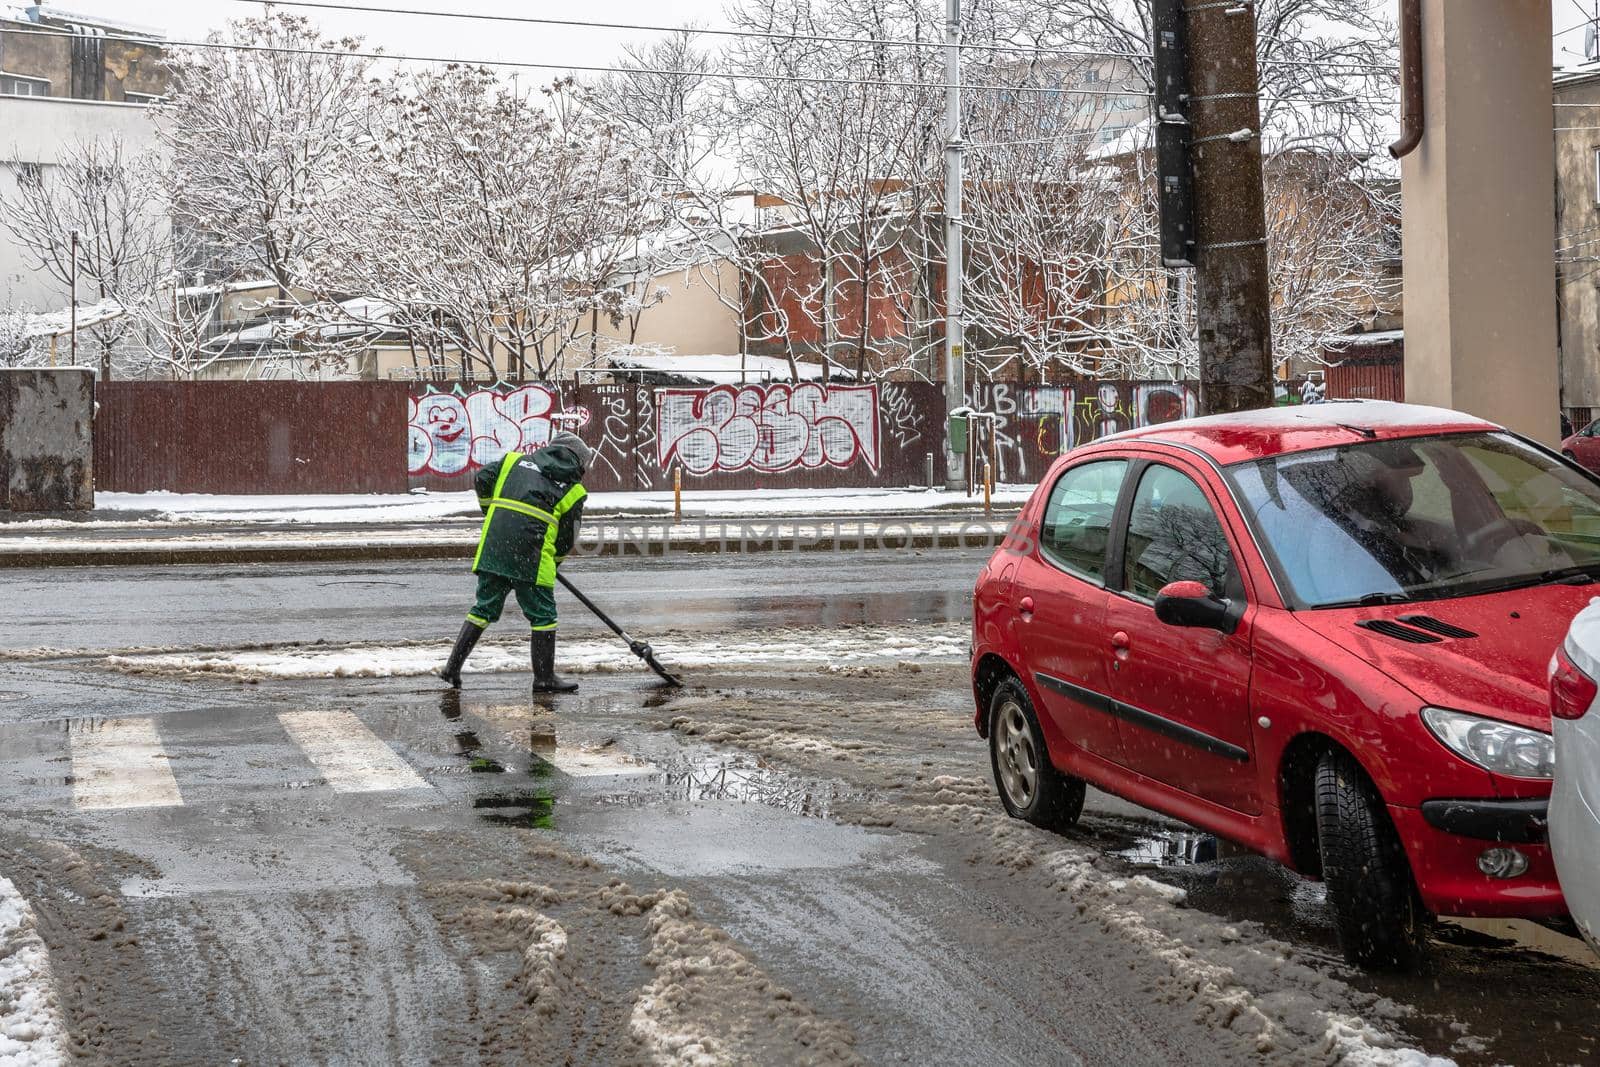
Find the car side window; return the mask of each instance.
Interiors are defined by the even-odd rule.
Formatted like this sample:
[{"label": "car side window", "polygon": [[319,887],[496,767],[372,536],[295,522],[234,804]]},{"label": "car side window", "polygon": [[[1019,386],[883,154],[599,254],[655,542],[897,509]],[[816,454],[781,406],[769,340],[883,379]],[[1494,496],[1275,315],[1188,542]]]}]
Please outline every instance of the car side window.
[{"label": "car side window", "polygon": [[1114,512],[1128,464],[1125,459],[1088,462],[1065,471],[1054,485],[1046,504],[1041,531],[1040,549],[1049,559],[1069,572],[1094,582],[1103,583],[1106,554]]},{"label": "car side window", "polygon": [[1219,597],[1242,597],[1243,587],[1224,530],[1209,500],[1191,478],[1170,466],[1152,465],[1143,474],[1133,500],[1124,555],[1127,592],[1151,602],[1162,587],[1174,581],[1198,580]]}]

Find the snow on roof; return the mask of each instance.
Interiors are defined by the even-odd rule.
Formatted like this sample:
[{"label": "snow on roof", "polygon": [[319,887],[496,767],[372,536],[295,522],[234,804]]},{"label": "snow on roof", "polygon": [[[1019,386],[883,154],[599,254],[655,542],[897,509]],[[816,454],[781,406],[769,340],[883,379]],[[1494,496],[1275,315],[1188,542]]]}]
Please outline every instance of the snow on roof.
[{"label": "snow on roof", "polygon": [[324,341],[357,336],[382,330],[382,324],[392,322],[396,309],[388,302],[374,297],[357,297],[338,302],[336,306],[349,317],[331,316],[325,321],[318,322],[289,319],[266,319],[256,325],[221,335],[210,343],[216,347],[240,343],[267,343],[280,336],[304,336]]},{"label": "snow on roof", "polygon": [[[46,339],[71,333],[73,323],[71,307],[55,311],[29,314],[25,317],[24,334],[30,339]],[[117,302],[109,300],[91,305],[80,305],[77,309],[76,325],[80,331],[120,317],[125,314],[125,309]]]},{"label": "snow on roof", "polygon": [[[29,5],[27,9],[22,9],[17,20],[42,24],[47,21],[67,24],[75,28],[106,30],[123,35],[134,35],[159,39],[165,39],[165,31],[141,24],[112,19],[97,15],[88,15],[52,5]],[[8,5],[6,10],[16,10]]]},{"label": "snow on roof", "polygon": [[181,287],[177,291],[179,296],[194,296],[215,295],[225,292],[243,291],[264,288],[272,288],[276,286],[276,282],[270,279],[247,279],[233,281]]},{"label": "snow on roof", "polygon": [[[625,353],[613,353],[610,358],[611,365],[615,370],[634,371],[670,377],[685,384],[719,385],[793,380],[788,360],[777,357],[749,355],[697,355]],[[815,381],[824,378],[824,368],[818,363],[801,361],[796,364],[802,381]],[[831,377],[846,378],[853,376],[835,369]]]},{"label": "snow on roof", "polygon": [[1329,348],[1339,348],[1364,345],[1383,344],[1404,341],[1404,329],[1338,334],[1325,336],[1321,340],[1322,345]]}]

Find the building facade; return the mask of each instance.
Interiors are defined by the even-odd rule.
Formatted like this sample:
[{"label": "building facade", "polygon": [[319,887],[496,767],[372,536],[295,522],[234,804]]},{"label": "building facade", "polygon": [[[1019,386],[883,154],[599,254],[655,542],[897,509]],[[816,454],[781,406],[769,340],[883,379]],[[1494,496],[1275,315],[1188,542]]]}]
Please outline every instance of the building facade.
[{"label": "building facade", "polygon": [[[147,106],[167,90],[160,35],[147,29],[111,21],[86,19],[47,5],[19,7],[0,4],[0,195],[13,196],[22,182],[43,180],[78,143],[121,141],[126,158],[156,146],[156,130]],[[0,226],[0,308],[21,307],[44,313],[65,307],[71,299],[68,287],[58,278],[40,269]]]}]

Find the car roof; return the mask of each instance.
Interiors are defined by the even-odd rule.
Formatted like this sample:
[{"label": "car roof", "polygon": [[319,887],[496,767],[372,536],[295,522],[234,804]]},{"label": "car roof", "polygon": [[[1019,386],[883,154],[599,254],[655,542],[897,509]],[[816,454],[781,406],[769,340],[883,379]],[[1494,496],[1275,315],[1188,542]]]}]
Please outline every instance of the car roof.
[{"label": "car roof", "polygon": [[1502,430],[1496,424],[1450,409],[1377,401],[1293,405],[1187,419],[1125,431],[1099,439],[1096,444],[1163,443],[1201,451],[1221,466],[1300,451],[1380,440],[1463,432]]}]

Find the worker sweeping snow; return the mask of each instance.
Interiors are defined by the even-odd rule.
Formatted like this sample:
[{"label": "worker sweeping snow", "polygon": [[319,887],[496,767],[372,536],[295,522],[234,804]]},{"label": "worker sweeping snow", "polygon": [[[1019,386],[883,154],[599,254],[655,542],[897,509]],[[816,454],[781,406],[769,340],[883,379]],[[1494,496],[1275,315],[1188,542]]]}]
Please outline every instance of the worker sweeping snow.
[{"label": "worker sweeping snow", "polygon": [[485,629],[500,617],[506,597],[513,594],[531,626],[530,647],[534,692],[572,692],[578,685],[558,677],[554,670],[557,618],[554,590],[559,565],[575,544],[586,491],[581,481],[594,453],[574,432],[564,431],[554,434],[547,445],[531,454],[509,452],[500,463],[484,466],[475,474],[475,489],[485,518],[473,569],[478,578],[476,601],[465,620],[448,661],[438,675],[453,687],[460,688],[460,670]]}]

